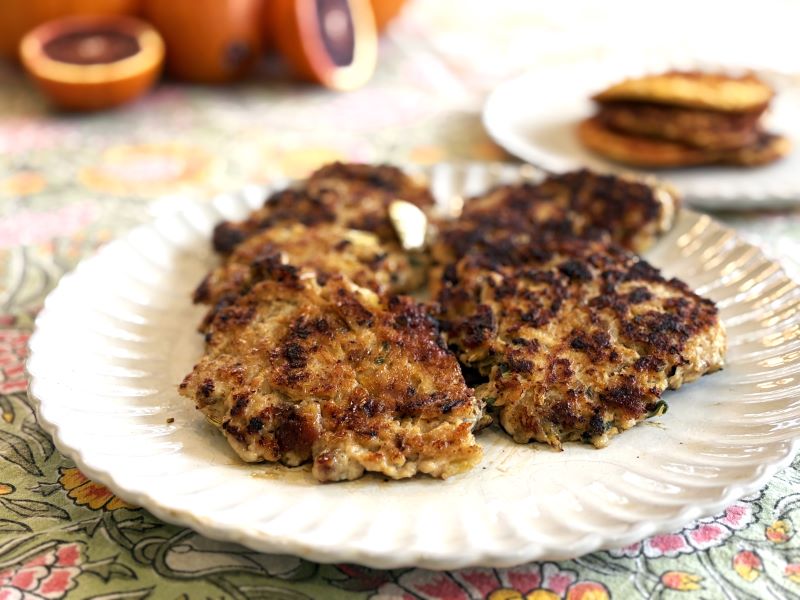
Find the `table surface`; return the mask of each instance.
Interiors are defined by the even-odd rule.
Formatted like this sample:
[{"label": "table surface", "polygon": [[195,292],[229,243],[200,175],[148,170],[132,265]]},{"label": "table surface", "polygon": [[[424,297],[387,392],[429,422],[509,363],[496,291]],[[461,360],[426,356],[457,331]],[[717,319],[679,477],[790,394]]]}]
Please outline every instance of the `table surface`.
[{"label": "table surface", "polygon": [[[23,363],[34,316],[59,277],[102,244],[135,225],[173,208],[181,197],[206,198],[249,182],[265,182],[280,172],[301,176],[320,163],[336,159],[428,163],[452,159],[513,160],[485,136],[478,113],[486,92],[503,79],[529,68],[591,58],[609,60],[630,47],[641,53],[662,53],[676,47],[709,59],[719,54],[800,74],[800,52],[777,51],[778,40],[796,39],[788,25],[800,21],[798,3],[767,1],[773,34],[756,44],[737,43],[753,16],[731,9],[725,29],[713,40],[684,25],[670,30],[669,16],[691,6],[698,24],[706,22],[698,3],[672,2],[670,14],[653,15],[651,3],[616,2],[614,10],[665,24],[656,31],[630,30],[616,37],[608,34],[618,22],[611,10],[583,1],[556,8],[543,2],[493,0],[491,13],[481,0],[420,1],[412,6],[382,41],[380,70],[368,87],[349,94],[335,94],[268,74],[225,89],[164,83],[145,99],[121,110],[86,116],[53,113],[12,65],[0,66],[0,478],[0,598],[306,598],[602,600],[606,598],[800,598],[800,460],[780,473],[761,492],[733,504],[723,513],[617,551],[600,552],[571,561],[532,563],[512,569],[473,569],[438,573],[417,569],[378,571],[351,565],[317,565],[297,557],[265,555],[203,538],[191,531],[163,523],[83,476],[38,428],[26,391]],[[782,261],[790,273],[797,274],[800,212],[716,214]]]}]

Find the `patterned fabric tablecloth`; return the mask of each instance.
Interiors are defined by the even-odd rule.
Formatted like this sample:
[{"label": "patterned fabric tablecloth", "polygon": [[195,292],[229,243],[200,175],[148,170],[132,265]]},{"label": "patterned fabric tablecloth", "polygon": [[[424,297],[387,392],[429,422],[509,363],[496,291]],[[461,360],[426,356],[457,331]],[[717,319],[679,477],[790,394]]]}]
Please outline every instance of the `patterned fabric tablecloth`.
[{"label": "patterned fabric tablecloth", "polygon": [[[118,111],[86,116],[52,113],[13,65],[0,66],[0,564],[0,599],[81,598],[364,598],[379,599],[604,600],[608,598],[788,598],[800,596],[800,460],[778,474],[765,489],[730,506],[723,513],[624,548],[557,563],[533,563],[510,569],[471,569],[441,573],[415,569],[377,571],[351,565],[317,565],[296,557],[259,554],[238,546],[211,541],[188,530],[163,523],[86,478],[39,429],[27,393],[23,365],[33,317],[60,276],[106,241],[176,205],[180,197],[206,198],[253,181],[266,181],[279,172],[302,176],[318,164],[335,159],[429,163],[447,159],[511,160],[482,130],[478,112],[485,93],[494,83],[526,67],[613,54],[597,31],[611,26],[614,17],[583,2],[548,12],[544,3],[495,1],[490,15],[481,1],[422,1],[413,6],[383,41],[381,67],[373,82],[358,92],[339,95],[281,80],[255,80],[222,90],[165,83],[144,100]],[[793,261],[800,236],[800,214],[718,215],[799,272]],[[667,37],[629,36],[642,52],[658,52]],[[781,68],[797,68],[796,53],[785,57]],[[797,4],[775,2],[777,9],[797,12]],[[582,34],[566,38],[568,21]]]}]

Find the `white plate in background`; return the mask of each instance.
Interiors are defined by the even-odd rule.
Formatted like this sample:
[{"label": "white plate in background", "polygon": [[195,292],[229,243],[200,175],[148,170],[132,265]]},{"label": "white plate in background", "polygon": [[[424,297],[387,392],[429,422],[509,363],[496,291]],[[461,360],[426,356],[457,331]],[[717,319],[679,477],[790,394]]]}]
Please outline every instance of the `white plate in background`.
[{"label": "white plate in background", "polygon": [[582,62],[571,65],[533,71],[501,84],[489,96],[483,110],[483,123],[490,136],[507,151],[532,164],[551,171],[561,171],[584,167],[609,172],[650,172],[674,184],[694,207],[712,210],[736,210],[800,206],[800,75],[794,77],[766,71],[755,72],[778,92],[763,120],[767,129],[787,136],[793,144],[792,152],[780,161],[762,167],[704,166],[680,169],[647,170],[624,166],[605,159],[583,147],[576,136],[575,130],[578,123],[596,111],[590,96],[625,78],[675,69],[696,69],[720,72],[742,72],[715,64],[692,62],[662,62],[642,63],[633,59],[628,62]]}]

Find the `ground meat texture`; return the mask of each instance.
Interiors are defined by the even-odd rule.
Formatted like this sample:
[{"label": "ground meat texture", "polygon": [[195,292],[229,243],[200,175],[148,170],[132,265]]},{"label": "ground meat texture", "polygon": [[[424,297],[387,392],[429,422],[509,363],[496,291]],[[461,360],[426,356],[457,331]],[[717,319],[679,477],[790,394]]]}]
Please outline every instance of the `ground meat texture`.
[{"label": "ground meat texture", "polygon": [[208,325],[209,339],[204,355],[180,386],[180,391],[221,428],[232,448],[247,462],[278,461],[291,466],[312,461],[314,476],[321,481],[352,480],[371,470],[392,478],[405,478],[420,473],[445,478],[473,467],[482,455],[472,433],[483,415],[483,405],[466,385],[455,356],[443,345],[437,325],[424,306],[405,296],[382,298],[336,274],[320,285],[313,273],[302,269],[284,270],[274,264],[250,289],[216,312]]},{"label": "ground meat texture", "polygon": [[[434,261],[446,265],[474,250],[479,250],[486,244],[511,235],[529,236],[545,233],[558,237],[578,235],[589,239],[610,240],[636,252],[641,252],[651,245],[659,235],[672,227],[680,201],[675,192],[659,185],[615,175],[601,175],[584,169],[548,177],[539,183],[524,183],[500,186],[466,202],[462,215],[456,220],[439,223],[440,234],[433,248]],[[532,245],[529,250],[534,253],[538,248]],[[579,278],[583,273],[573,271]],[[564,268],[570,269],[571,265],[565,263]]]},{"label": "ground meat texture", "polygon": [[337,162],[323,166],[295,187],[274,193],[267,199],[262,207],[254,211],[244,221],[220,223],[214,231],[213,244],[216,251],[224,255],[230,254],[242,242],[260,231],[281,225],[300,224],[311,228],[324,223],[334,223],[346,228],[372,232],[383,242],[397,242],[397,237],[388,214],[388,204],[398,199],[410,202],[427,212],[435,204],[427,187],[418,183],[397,168],[387,165],[371,165]]},{"label": "ground meat texture", "polygon": [[217,310],[261,280],[276,277],[276,265],[282,265],[286,275],[300,267],[313,269],[320,283],[334,275],[344,275],[359,285],[380,293],[398,293],[414,291],[425,283],[427,262],[424,256],[413,256],[403,250],[397,242],[381,241],[376,235],[330,223],[324,223],[312,227],[296,224],[270,228],[256,233],[233,249],[220,265],[211,271],[194,292],[194,302],[212,306],[202,325],[208,324]]},{"label": "ground meat texture", "polygon": [[752,144],[758,139],[758,122],[766,106],[743,112],[727,112],[643,102],[611,102],[600,105],[598,113],[598,117],[605,126],[625,133],[669,140],[700,148],[715,150],[735,149]]},{"label": "ground meat texture", "polygon": [[652,412],[663,392],[721,368],[726,347],[725,332],[714,303],[693,293],[682,281],[663,278],[657,270],[627,250],[603,241],[543,235],[534,242],[511,237],[486,244],[449,266],[438,297],[445,340],[467,367],[478,370],[488,380],[477,387],[476,394],[491,404],[503,428],[518,442],[539,441],[560,448],[563,442],[582,440],[603,447],[611,436],[638,423]]}]

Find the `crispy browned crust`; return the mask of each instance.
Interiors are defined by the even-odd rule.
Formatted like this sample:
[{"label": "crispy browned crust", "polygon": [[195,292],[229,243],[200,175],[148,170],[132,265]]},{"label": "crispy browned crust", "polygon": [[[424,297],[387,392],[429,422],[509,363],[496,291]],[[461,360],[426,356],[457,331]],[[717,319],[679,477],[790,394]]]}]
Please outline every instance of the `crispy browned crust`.
[{"label": "crispy browned crust", "polygon": [[733,149],[754,144],[758,138],[759,131],[757,125],[763,110],[758,110],[743,112],[724,112],[647,103],[623,102],[613,102],[601,105],[598,114],[600,121],[607,127],[621,132],[639,136],[652,137],[673,141],[695,147],[713,150]]},{"label": "crispy browned crust", "polygon": [[222,222],[214,229],[213,242],[214,249],[223,254],[229,254],[235,246],[259,231],[279,224],[296,223],[312,226],[322,223],[336,223],[348,228],[373,232],[383,241],[396,241],[396,236],[388,215],[388,204],[397,199],[407,200],[426,211],[435,204],[428,189],[416,182],[400,170],[387,164],[377,166],[336,162],[322,167],[296,187],[277,192],[268,198],[263,207],[253,212],[244,222]]},{"label": "crispy browned crust", "polygon": [[613,175],[601,175],[585,169],[551,176],[537,184],[529,183],[501,186],[467,202],[460,218],[454,221],[439,223],[439,236],[432,250],[434,258],[439,264],[446,264],[493,240],[505,237],[511,233],[538,234],[548,232],[560,235],[573,234],[596,239],[609,238],[628,248],[641,252],[650,246],[660,234],[671,229],[680,203],[677,193],[659,184]]},{"label": "crispy browned crust", "polygon": [[353,479],[370,470],[395,478],[411,477],[418,472],[444,478],[468,469],[478,461],[482,453],[471,434],[482,413],[482,405],[466,385],[455,357],[442,345],[436,324],[421,305],[409,298],[396,296],[386,300],[339,277],[331,277],[323,286],[317,283],[315,275],[275,261],[262,267],[269,272],[251,290],[217,312],[208,330],[206,353],[180,386],[180,393],[194,400],[198,408],[221,427],[232,447],[246,461],[279,461],[292,466],[313,460],[313,476],[322,481]]},{"label": "crispy browned crust", "polygon": [[788,155],[792,148],[789,139],[781,135],[763,131],[760,131],[758,138],[755,143],[732,151],[732,156],[726,156],[723,162],[731,164],[736,164],[744,166],[759,166],[771,163]]},{"label": "crispy browned crust", "polygon": [[719,73],[709,73],[694,71],[671,71],[665,73],[627,79],[610,87],[594,96],[594,100],[602,103],[606,102],[627,101],[656,103],[729,112],[736,112],[762,110],[768,105],[774,95],[773,90],[753,74],[738,76],[731,76]]},{"label": "crispy browned crust", "polygon": [[658,410],[662,392],[722,367],[726,336],[713,302],[695,295],[681,280],[665,280],[656,269],[623,248],[597,241],[547,235],[533,242],[510,238],[485,245],[483,251],[470,254],[445,270],[439,298],[443,330],[450,346],[455,349],[462,363],[479,370],[487,379],[475,392],[498,412],[501,426],[519,442],[537,440],[559,448],[564,441],[581,440],[604,446],[609,436],[626,429]]},{"label": "crispy browned crust", "polygon": [[640,167],[655,168],[681,167],[714,164],[725,164],[741,166],[759,166],[773,162],[787,155],[791,148],[789,140],[782,136],[766,132],[759,132],[756,142],[746,147],[729,150],[713,150],[697,148],[671,141],[626,134],[611,129],[603,124],[599,117],[595,116],[584,120],[578,126],[577,133],[580,140],[588,149],[617,162]]},{"label": "crispy browned crust", "polygon": [[269,228],[257,233],[234,248],[233,252],[200,283],[194,294],[194,302],[211,305],[211,310],[204,321],[203,328],[213,317],[214,313],[247,291],[265,276],[264,263],[275,260],[276,255],[281,262],[314,270],[320,283],[335,275],[343,275],[359,285],[380,293],[401,293],[415,290],[425,284],[427,272],[427,257],[420,253],[407,253],[394,241],[381,242],[373,233],[345,228],[334,223],[323,223],[312,227],[296,224]]}]

